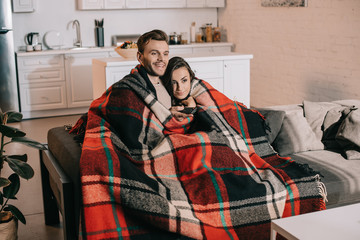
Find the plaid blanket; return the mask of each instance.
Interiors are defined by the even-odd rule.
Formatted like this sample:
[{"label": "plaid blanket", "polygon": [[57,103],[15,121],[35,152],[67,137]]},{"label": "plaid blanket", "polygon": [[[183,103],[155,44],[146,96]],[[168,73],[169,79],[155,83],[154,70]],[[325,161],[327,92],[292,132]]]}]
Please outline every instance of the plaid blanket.
[{"label": "plaid blanket", "polygon": [[[173,118],[169,110],[156,100],[156,95],[147,86],[146,81],[135,68],[129,75],[109,88],[101,97],[93,101],[89,110],[80,166],[82,189],[82,226],[81,238],[86,239],[268,239],[270,235],[270,220],[325,209],[322,191],[324,190],[317,174],[287,158],[280,158],[266,141],[264,121],[259,113],[231,100],[204,81],[195,79],[191,92],[198,105],[198,110],[194,117],[188,118],[180,122]],[[73,131],[81,125],[77,124]]]}]

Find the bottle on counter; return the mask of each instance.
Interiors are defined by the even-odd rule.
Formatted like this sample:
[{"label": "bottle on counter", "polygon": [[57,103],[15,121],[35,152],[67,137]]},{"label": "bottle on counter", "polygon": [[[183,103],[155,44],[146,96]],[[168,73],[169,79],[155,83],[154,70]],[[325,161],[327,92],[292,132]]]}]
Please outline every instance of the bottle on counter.
[{"label": "bottle on counter", "polygon": [[205,29],[206,33],[206,42],[212,42],[213,40],[212,28],[212,24],[211,23],[207,23],[206,26],[206,31]]},{"label": "bottle on counter", "polygon": [[190,41],[191,43],[196,42],[196,38],[194,37],[196,37],[195,26],[195,22],[192,22],[190,29]]}]

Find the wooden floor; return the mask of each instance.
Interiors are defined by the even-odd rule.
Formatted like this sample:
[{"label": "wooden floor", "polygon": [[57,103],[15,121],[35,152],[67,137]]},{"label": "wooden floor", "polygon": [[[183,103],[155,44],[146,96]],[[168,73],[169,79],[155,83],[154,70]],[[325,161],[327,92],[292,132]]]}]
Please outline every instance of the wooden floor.
[{"label": "wooden floor", "polygon": [[[11,200],[9,203],[18,207],[25,216],[27,222],[25,226],[19,222],[18,240],[59,240],[63,239],[62,226],[61,224],[56,226],[46,226],[44,222],[43,207],[41,187],[41,178],[39,158],[39,151],[16,143],[11,144],[7,145],[5,149],[8,154],[22,154],[26,153],[28,156],[28,163],[33,167],[35,174],[33,178],[27,181],[28,180],[21,179],[21,186],[18,194],[17,195],[18,200]],[[73,124],[79,119],[80,115],[68,116],[27,120],[23,120],[22,122],[9,124],[13,127],[19,128],[27,133],[27,137],[31,138],[43,143],[47,143],[47,133],[50,128],[66,125]],[[4,168],[1,173],[2,176],[7,177],[12,173],[7,164],[4,164]]]}]

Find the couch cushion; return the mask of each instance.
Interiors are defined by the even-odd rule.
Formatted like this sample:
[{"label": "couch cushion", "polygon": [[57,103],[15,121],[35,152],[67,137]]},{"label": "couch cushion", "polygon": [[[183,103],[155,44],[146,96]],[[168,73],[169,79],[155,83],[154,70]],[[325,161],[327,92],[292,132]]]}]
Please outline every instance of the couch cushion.
[{"label": "couch cushion", "polygon": [[323,175],[322,181],[325,185],[327,190],[328,208],[360,202],[360,161],[346,160],[340,152],[325,150],[319,150],[317,151],[313,151],[305,152],[289,155],[292,159],[300,163],[309,165],[309,167]]},{"label": "couch cushion", "polygon": [[72,180],[75,184],[79,182],[79,164],[81,153],[81,148],[79,144],[73,139],[74,135],[73,134],[69,134],[65,127],[57,127],[49,130],[48,133],[48,147],[51,152],[58,161],[58,162],[66,173]]},{"label": "couch cushion", "polygon": [[323,145],[320,140],[316,138],[315,134],[310,127],[307,121],[303,115],[303,111],[301,107],[296,109],[287,111],[285,116],[283,122],[282,126],[278,135],[273,143],[275,150],[282,156],[294,153],[306,151],[323,149]]}]

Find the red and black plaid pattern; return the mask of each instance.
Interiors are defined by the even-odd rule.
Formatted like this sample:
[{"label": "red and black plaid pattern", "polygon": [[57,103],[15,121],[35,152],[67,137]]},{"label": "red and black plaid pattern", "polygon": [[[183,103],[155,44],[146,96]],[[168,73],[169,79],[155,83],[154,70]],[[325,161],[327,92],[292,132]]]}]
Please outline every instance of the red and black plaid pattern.
[{"label": "red and black plaid pattern", "polygon": [[237,102],[233,102],[202,80],[195,80],[191,94],[198,104],[198,110],[195,116],[179,122],[174,119],[168,109],[158,102],[154,94],[146,86],[145,81],[136,70],[111,87],[98,99],[94,100],[89,110],[86,131],[81,158],[82,206],[82,238],[87,239],[268,239],[270,235],[270,220],[319,210],[325,207],[321,196],[319,176],[310,172],[290,159],[280,158],[266,141],[263,120],[260,115]]}]

